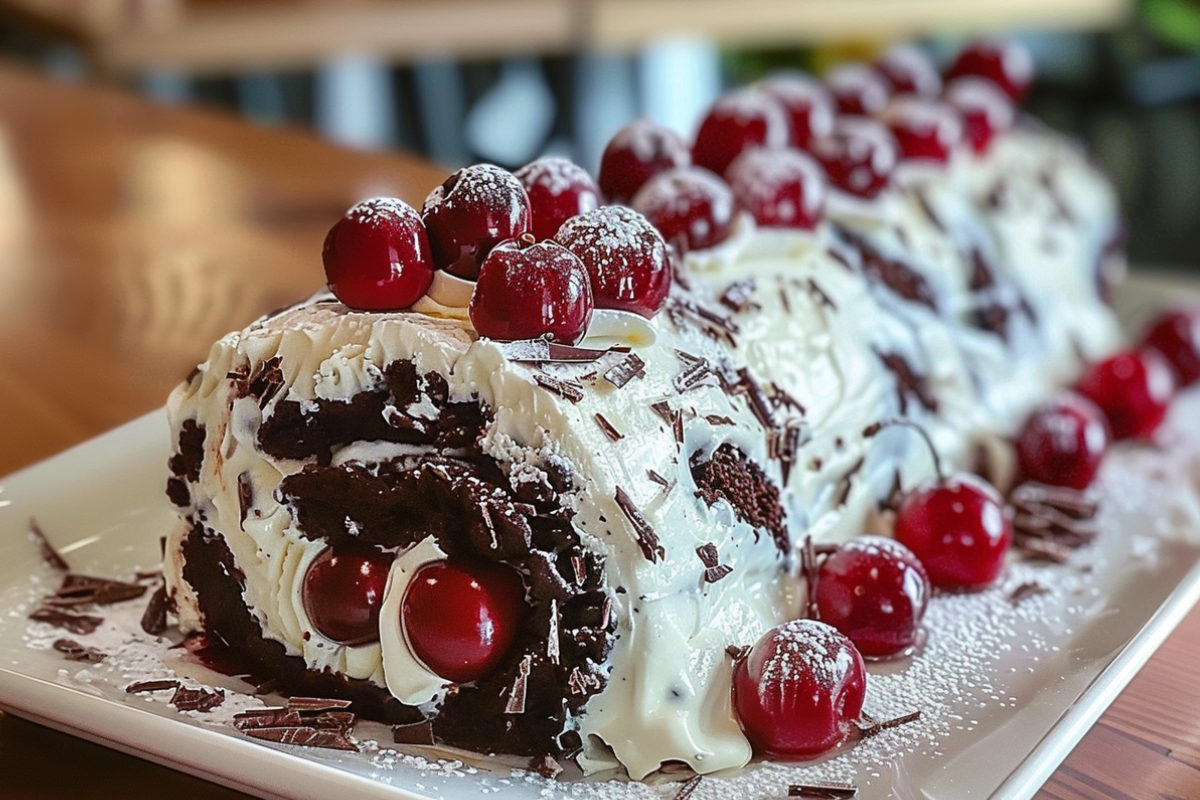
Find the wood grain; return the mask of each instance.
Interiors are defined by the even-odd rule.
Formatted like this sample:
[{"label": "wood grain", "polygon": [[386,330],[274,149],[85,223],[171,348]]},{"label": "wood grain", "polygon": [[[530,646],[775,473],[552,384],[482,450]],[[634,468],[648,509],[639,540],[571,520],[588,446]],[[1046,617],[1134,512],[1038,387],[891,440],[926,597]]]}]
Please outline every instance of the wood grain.
[{"label": "wood grain", "polygon": [[[161,405],[171,387],[200,360],[212,339],[276,306],[302,297],[321,284],[320,246],[327,227],[350,203],[366,194],[394,193],[418,203],[444,172],[409,158],[342,151],[298,132],[257,130],[214,115],[156,107],[108,90],[54,85],[0,66],[0,475],[53,454]],[[1200,798],[1200,616],[1191,613],[1038,794],[1040,800]],[[153,797],[229,800],[246,796],[0,714],[0,797],[10,800]]]}]

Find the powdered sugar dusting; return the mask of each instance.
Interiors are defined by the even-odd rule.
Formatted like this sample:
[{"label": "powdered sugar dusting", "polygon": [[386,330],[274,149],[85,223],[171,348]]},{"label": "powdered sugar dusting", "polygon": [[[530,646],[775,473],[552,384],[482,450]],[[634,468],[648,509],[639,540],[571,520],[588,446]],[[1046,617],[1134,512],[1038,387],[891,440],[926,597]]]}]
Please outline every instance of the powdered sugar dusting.
[{"label": "powdered sugar dusting", "polygon": [[416,218],[416,211],[401,199],[392,197],[375,197],[359,201],[347,211],[346,217],[352,221],[376,227],[409,217]]},{"label": "powdered sugar dusting", "polygon": [[546,157],[534,161],[519,169],[514,175],[527,190],[534,186],[541,186],[553,196],[559,196],[577,186],[590,186],[595,193],[594,181],[586,170],[568,159],[560,157]]}]

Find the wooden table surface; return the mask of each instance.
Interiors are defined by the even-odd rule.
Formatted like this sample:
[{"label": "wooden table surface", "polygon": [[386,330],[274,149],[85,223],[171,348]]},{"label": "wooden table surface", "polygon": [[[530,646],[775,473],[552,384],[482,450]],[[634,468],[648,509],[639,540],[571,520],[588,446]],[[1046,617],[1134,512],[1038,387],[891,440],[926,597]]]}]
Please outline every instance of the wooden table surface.
[{"label": "wooden table surface", "polygon": [[[255,129],[217,116],[153,106],[107,90],[56,85],[0,64],[0,476],[37,461],[161,405],[171,387],[205,356],[210,341],[261,313],[305,295],[321,284],[320,245],[328,227],[349,204],[367,194],[393,193],[417,204],[445,173],[415,159],[343,151],[301,133]],[[1099,798],[1200,798],[1200,610],[1188,617],[1037,795],[1044,800]],[[6,800],[63,800],[143,797],[230,800],[244,795],[0,714],[0,796]]]}]

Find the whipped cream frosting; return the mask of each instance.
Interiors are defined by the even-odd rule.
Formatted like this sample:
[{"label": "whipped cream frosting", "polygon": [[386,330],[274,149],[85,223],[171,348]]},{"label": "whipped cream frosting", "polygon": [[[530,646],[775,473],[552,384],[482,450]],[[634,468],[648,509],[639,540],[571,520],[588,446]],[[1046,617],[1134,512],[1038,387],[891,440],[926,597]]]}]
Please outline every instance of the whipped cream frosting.
[{"label": "whipped cream frosting", "polygon": [[[864,436],[870,424],[905,415],[926,428],[945,463],[974,468],[980,451],[994,455],[990,468],[1003,473],[1009,437],[1031,408],[1120,341],[1116,320],[1099,295],[1096,273],[1116,226],[1116,201],[1104,180],[1069,143],[1037,131],[1019,130],[998,139],[985,157],[960,157],[945,169],[902,172],[893,188],[872,204],[830,202],[829,219],[812,232],[764,231],[743,217],[729,241],[688,257],[686,287],[676,287],[666,309],[652,319],[599,311],[583,347],[623,346],[585,363],[517,364],[499,343],[477,338],[463,310],[470,295],[457,278],[441,282],[410,312],[370,313],[349,310],[326,293],[217,341],[197,375],[173,392],[168,411],[177,436],[188,421],[205,427],[204,456],[180,529],[169,538],[165,570],[182,629],[204,630],[194,588],[184,578],[183,541],[196,523],[222,535],[244,576],[244,600],[264,633],[314,669],[368,681],[434,716],[448,687],[407,648],[398,610],[406,583],[419,566],[444,555],[431,539],[396,554],[385,595],[378,642],[352,647],[325,639],[309,622],[301,599],[304,572],[327,544],[306,537],[278,487],[310,463],[265,455],[257,434],[285,400],[309,409],[380,389],[387,366],[402,359],[446,379],[449,402],[477,402],[489,411],[480,447],[516,480],[549,459],[570,465],[576,482],[565,498],[583,547],[604,559],[604,585],[618,633],[607,657],[608,684],[567,721],[584,742],[579,761],[590,772],[620,766],[639,779],[673,759],[704,773],[745,765],[752,751],[731,710],[729,647],[752,644],[766,629],[799,615],[803,600],[794,547],[806,536],[833,543],[863,532],[898,487],[909,488],[932,476],[933,463],[921,440],[900,428]],[[724,497],[708,503],[692,469],[725,446],[736,448],[777,487],[791,544],[784,548]],[[332,455],[333,463],[375,465],[429,453],[429,447],[368,441],[350,444]],[[273,362],[279,369],[270,397],[246,396],[231,376],[254,374]],[[643,372],[619,388],[603,375],[627,357],[625,347],[645,363]],[[711,542],[731,573],[707,583],[698,548]],[[443,408],[426,393],[401,411],[414,420],[436,420]],[[623,492],[657,537],[658,554],[617,498]],[[579,387],[576,399],[548,388],[547,378]],[[795,450],[780,458],[780,433],[791,430]]]}]

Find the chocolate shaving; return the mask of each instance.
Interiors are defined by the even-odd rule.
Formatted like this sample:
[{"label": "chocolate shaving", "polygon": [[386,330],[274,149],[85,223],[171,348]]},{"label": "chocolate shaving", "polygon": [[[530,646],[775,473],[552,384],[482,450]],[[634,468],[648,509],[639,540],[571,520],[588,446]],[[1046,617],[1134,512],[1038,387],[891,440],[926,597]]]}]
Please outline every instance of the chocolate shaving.
[{"label": "chocolate shaving", "polygon": [[161,586],[152,594],[140,621],[141,628],[147,633],[153,635],[159,635],[167,629],[167,614],[169,606],[169,599],[165,586]]},{"label": "chocolate shaving", "polygon": [[694,301],[672,296],[668,298],[665,305],[669,317],[678,328],[686,320],[690,319],[709,337],[719,341],[725,341],[732,345],[734,342],[733,335],[740,332],[739,326],[729,317]]},{"label": "chocolate shaving", "polygon": [[126,687],[125,692],[129,694],[134,694],[147,693],[170,690],[175,690],[179,688],[181,684],[178,680],[170,679],[158,679],[135,682]]},{"label": "chocolate shaving", "polygon": [[617,430],[603,415],[598,412],[594,414],[594,418],[597,424],[604,433],[611,441],[616,442],[624,438],[624,435]]},{"label": "chocolate shaving", "polygon": [[328,711],[343,710],[348,708],[353,704],[349,700],[313,697],[290,697],[287,702],[287,710],[305,713],[323,713]]},{"label": "chocolate shaving", "polygon": [[773,409],[763,389],[746,367],[737,370],[740,385],[744,388],[747,394],[752,412],[764,429],[769,431],[778,427]]},{"label": "chocolate shaving", "polygon": [[688,800],[700,784],[702,779],[701,775],[695,775],[683,784],[673,798],[673,800]]},{"label": "chocolate shaving", "polygon": [[1084,493],[1073,489],[1029,482],[1016,486],[1009,501],[1014,511],[1013,519],[1014,539],[1016,546],[1028,556],[1062,563],[1069,559],[1069,551],[1093,542],[1097,534],[1094,519],[1098,509],[1098,502]]},{"label": "chocolate shaving", "polygon": [[341,732],[304,726],[251,729],[244,731],[245,735],[261,740],[290,745],[314,747],[347,751],[355,751],[359,749]]},{"label": "chocolate shaving", "polygon": [[838,800],[856,797],[858,793],[857,787],[851,784],[839,783],[816,783],[812,784],[789,784],[787,796],[792,797],[809,798],[813,800]]},{"label": "chocolate shaving", "polygon": [[647,473],[648,478],[653,482],[665,488],[669,488],[672,484],[666,478],[655,471],[648,468]]},{"label": "chocolate shaving", "polygon": [[243,732],[252,729],[307,726],[316,729],[336,730],[346,734],[352,727],[356,717],[351,711],[328,711],[317,713],[311,713],[285,708],[272,708],[239,713],[234,716],[234,727]]},{"label": "chocolate shaving", "polygon": [[816,549],[811,535],[806,535],[800,553],[800,574],[805,578],[807,599],[807,617],[814,619],[820,619],[816,599],[819,566]]},{"label": "chocolate shaving", "polygon": [[249,471],[242,471],[237,478],[237,484],[239,503],[240,522],[243,530],[245,522],[253,505],[253,487]]},{"label": "chocolate shaving", "polygon": [[897,717],[879,721],[872,718],[868,715],[863,714],[863,720],[859,722],[860,738],[869,738],[883,731],[919,720],[921,716],[921,711],[914,711]]},{"label": "chocolate shaving", "polygon": [[69,564],[50,542],[37,522],[33,517],[29,519],[29,535],[37,545],[41,556],[52,568],[65,572],[70,570]]},{"label": "chocolate shaving", "polygon": [[711,584],[719,581],[731,574],[733,570],[728,564],[720,564],[706,569],[704,573],[704,581]]},{"label": "chocolate shaving", "polygon": [[656,563],[660,558],[665,557],[665,549],[661,544],[658,536],[624,489],[617,486],[615,498],[617,503],[633,527],[640,548],[645,558],[652,563]]},{"label": "chocolate shaving", "polygon": [[280,388],[284,387],[285,381],[281,367],[282,360],[278,355],[259,365],[258,369],[248,380],[246,391],[252,396],[258,399],[260,409],[264,409]]},{"label": "chocolate shaving", "polygon": [[596,361],[610,351],[575,347],[540,338],[536,339],[507,342],[500,345],[501,350],[508,360],[518,363],[584,363]]},{"label": "chocolate shaving", "polygon": [[751,278],[747,278],[735,282],[728,287],[719,298],[720,303],[735,312],[741,312],[749,306],[756,288],[755,281]]},{"label": "chocolate shaving", "polygon": [[719,553],[717,548],[714,543],[709,542],[697,547],[696,552],[699,557],[706,568],[716,567],[719,562]]},{"label": "chocolate shaving", "polygon": [[83,614],[78,614],[51,607],[42,607],[30,614],[29,618],[35,621],[44,623],[67,630],[77,635],[88,635],[95,632],[104,621],[102,617]]},{"label": "chocolate shaving", "polygon": [[559,379],[536,372],[533,376],[534,381],[547,390],[573,403],[577,403],[584,398],[584,386],[570,379]]},{"label": "chocolate shaving", "polygon": [[945,226],[935,212],[924,193],[920,191],[915,191],[913,195],[924,214],[935,228],[940,232],[946,233]]},{"label": "chocolate shaving", "polygon": [[[672,384],[678,392],[683,393],[698,386],[708,375],[712,374],[712,367],[706,359],[692,356],[684,362],[688,364],[683,371],[674,377]],[[682,359],[686,354],[681,351],[675,352]]]},{"label": "chocolate shaving", "polygon": [[820,304],[833,311],[837,311],[837,307],[832,299],[817,282],[815,279],[810,277],[806,283],[808,291],[817,299]]},{"label": "chocolate shaving", "polygon": [[505,706],[504,713],[509,714],[521,714],[525,713],[528,684],[532,662],[532,656],[526,654],[518,664],[518,671],[510,690],[508,699]]},{"label": "chocolate shaving", "polygon": [[792,395],[782,387],[773,382],[770,384],[771,390],[771,398],[777,408],[789,407],[795,410],[801,415],[806,415],[806,408]]},{"label": "chocolate shaving", "polygon": [[417,723],[404,725],[396,725],[392,727],[393,741],[400,744],[423,745],[431,745],[435,743],[432,724],[429,720]]},{"label": "chocolate shaving", "polygon": [[851,468],[841,479],[839,483],[835,504],[840,507],[845,504],[851,491],[852,479],[862,468],[864,461],[864,457],[860,457]]},{"label": "chocolate shaving", "polygon": [[914,370],[904,357],[896,353],[881,353],[876,351],[884,366],[894,374],[897,382],[897,396],[899,409],[902,414],[908,414],[908,399],[913,396],[927,411],[935,413],[939,410],[937,399],[929,388],[926,377]]},{"label": "chocolate shaving", "polygon": [[603,377],[610,383],[618,389],[622,388],[634,378],[645,375],[645,362],[635,353],[629,353],[625,358],[604,372]]},{"label": "chocolate shaving", "polygon": [[181,711],[188,711],[207,712],[223,704],[225,699],[225,693],[223,689],[213,691],[203,688],[191,689],[180,685],[176,690],[169,703]]},{"label": "chocolate shaving", "polygon": [[661,419],[669,425],[673,425],[674,411],[665,400],[653,403],[650,407]]},{"label": "chocolate shaving", "polygon": [[1048,588],[1037,582],[1023,582],[1012,590],[1008,597],[1009,602],[1014,605],[1018,605],[1025,600],[1049,592]]},{"label": "chocolate shaving", "polygon": [[728,645],[725,649],[726,654],[730,656],[735,663],[745,659],[751,648],[747,646]]},{"label": "chocolate shaving", "polygon": [[768,441],[768,449],[770,457],[777,459],[780,463],[783,482],[787,483],[792,468],[797,461],[800,448],[810,439],[808,428],[802,420],[789,420],[783,427],[772,432]]},{"label": "chocolate shaving", "polygon": [[705,415],[705,420],[711,425],[736,425],[736,422],[731,418],[727,416],[714,414]]},{"label": "chocolate shaving", "polygon": [[55,641],[52,646],[56,650],[64,654],[66,660],[96,664],[105,660],[106,654],[96,648],[85,646],[73,640],[63,638]]},{"label": "chocolate shaving", "polygon": [[47,603],[56,606],[68,606],[86,604],[106,605],[140,597],[148,589],[144,585],[70,573],[65,576],[61,585],[54,595],[47,599]]},{"label": "chocolate shaving", "polygon": [[786,286],[780,285],[779,292],[781,300],[781,304],[786,314],[790,315],[792,312],[791,306]]}]

